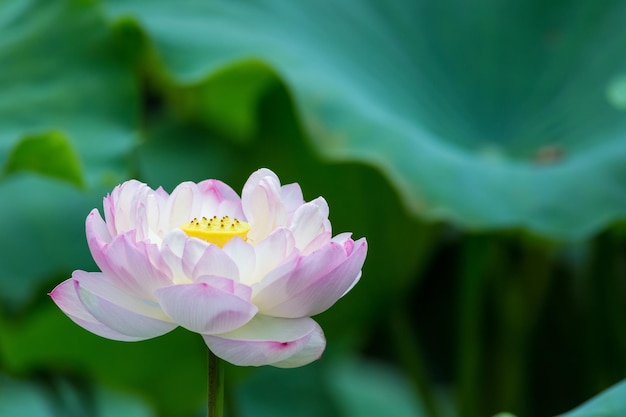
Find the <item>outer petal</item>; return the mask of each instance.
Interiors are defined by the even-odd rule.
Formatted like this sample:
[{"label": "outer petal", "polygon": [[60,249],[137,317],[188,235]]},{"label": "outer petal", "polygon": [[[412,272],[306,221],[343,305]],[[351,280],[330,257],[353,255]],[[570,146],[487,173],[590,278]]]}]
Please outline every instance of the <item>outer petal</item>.
[{"label": "outer petal", "polygon": [[105,223],[97,209],[93,209],[86,218],[86,234],[88,246],[93,257],[97,265],[103,270],[103,265],[107,267],[106,255],[105,248],[112,241],[113,237],[110,233],[106,223]]},{"label": "outer petal", "polygon": [[[69,315],[87,322],[100,323],[115,332],[113,336],[119,334],[130,336],[130,340],[138,340],[147,339],[164,334],[178,326],[169,320],[154,301],[147,300],[134,297],[116,287],[104,274],[97,272],[74,271],[72,278],[66,282],[66,286],[72,285],[75,291],[75,295],[70,295],[68,287],[59,288],[60,292],[53,291],[53,299],[65,300],[63,305],[67,310]],[[98,331],[98,328],[87,328],[93,331]],[[117,337],[112,337],[118,340],[124,340]],[[109,336],[102,334],[105,338]],[[82,303],[82,307],[77,303]]]},{"label": "outer petal", "polygon": [[125,335],[140,339],[147,339],[162,335],[177,327],[163,312],[156,302],[135,297],[117,287],[103,273],[90,273],[82,271],[75,271],[72,278],[75,284],[78,297],[88,312],[99,322],[116,331]]},{"label": "outer petal", "polygon": [[49,295],[61,310],[75,323],[87,330],[99,336],[110,339],[120,341],[134,341],[143,340],[143,338],[129,336],[116,331],[101,323],[88,311],[78,297],[78,289],[79,283],[73,279],[69,279],[56,286]]},{"label": "outer petal", "polygon": [[229,288],[225,288],[221,280],[219,285],[211,285],[211,280],[197,283],[174,285],[156,290],[156,295],[165,313],[183,327],[195,332],[208,334],[228,332],[241,326],[248,322],[258,311],[257,307],[241,297],[242,291],[235,287],[233,282],[229,280],[234,285]]},{"label": "outer petal", "polygon": [[352,287],[360,277],[367,250],[367,245],[365,239],[359,239],[351,251],[347,253],[345,245],[333,241],[323,248],[306,257],[302,257],[300,263],[289,273],[279,277],[270,282],[261,282],[255,289],[254,302],[262,313],[273,316],[291,318],[309,316],[321,313],[330,307]]},{"label": "outer petal", "polygon": [[263,316],[257,316],[244,326],[232,332],[218,335],[203,335],[205,341],[210,350],[219,357],[233,364],[241,366],[255,366],[270,365],[287,368],[305,365],[319,358],[324,350],[326,344],[322,329],[315,321],[308,317],[296,319],[286,319]]}]

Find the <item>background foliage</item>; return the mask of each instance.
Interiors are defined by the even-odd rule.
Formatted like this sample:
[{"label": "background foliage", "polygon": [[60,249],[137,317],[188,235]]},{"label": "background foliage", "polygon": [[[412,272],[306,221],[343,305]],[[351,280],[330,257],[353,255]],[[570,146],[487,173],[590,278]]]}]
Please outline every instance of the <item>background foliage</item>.
[{"label": "background foliage", "polygon": [[249,174],[261,166],[272,168],[285,183],[300,182],[308,200],[322,194],[329,202],[334,230],[367,237],[371,248],[360,284],[320,319],[330,345],[321,361],[296,370],[228,368],[228,410],[230,416],[489,416],[505,410],[519,416],[558,416],[609,387],[614,386],[565,417],[624,416],[626,361],[626,113],[626,3],[619,1],[508,0],[444,1],[307,0],[205,1],[0,0],[0,416],[196,416],[204,413],[206,349],[200,337],[182,330],[142,343],[120,343],[99,338],[72,324],[45,295],[75,269],[95,270],[84,237],[84,218],[115,185],[131,177],[171,190],[179,181],[218,178],[239,189]]}]

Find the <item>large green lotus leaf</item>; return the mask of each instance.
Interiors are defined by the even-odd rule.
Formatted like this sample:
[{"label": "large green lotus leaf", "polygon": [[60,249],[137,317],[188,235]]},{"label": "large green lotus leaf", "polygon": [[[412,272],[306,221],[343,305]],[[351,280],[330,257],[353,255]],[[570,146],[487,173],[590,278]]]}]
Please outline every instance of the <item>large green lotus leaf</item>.
[{"label": "large green lotus leaf", "polygon": [[[557,417],[621,417],[626,415],[626,381],[622,381],[605,390],[569,412],[560,415]],[[516,417],[509,413],[499,413],[493,417]]]},{"label": "large green lotus leaf", "polygon": [[[122,394],[98,387],[94,389],[94,387],[84,387],[80,390],[76,387],[61,379],[56,379],[44,384],[40,382],[15,380],[0,374],[0,415],[7,417],[33,417],[78,416],[95,415],[103,417],[115,417],[119,416],[132,417],[151,417],[155,415],[145,403],[140,399],[127,394]],[[87,398],[81,398],[81,394],[85,397],[85,390],[90,394]]]},{"label": "large green lotus leaf", "polygon": [[303,367],[292,369],[281,369],[267,366],[259,368],[241,382],[237,388],[233,402],[236,406],[237,415],[243,417],[288,417],[292,416],[307,417],[325,416],[336,417],[340,415],[337,405],[331,395],[328,385],[325,380],[326,367],[320,362],[316,362]]},{"label": "large green lotus leaf", "polygon": [[[398,189],[413,214],[454,221],[468,228],[524,227],[546,235],[564,238],[584,237],[626,213],[626,193],[622,192],[626,178],[626,116],[624,112],[623,76],[626,60],[626,3],[619,1],[590,2],[585,0],[544,2],[537,0],[459,2],[452,0],[439,1],[369,0],[340,2],[313,0],[294,2],[286,0],[234,1],[183,1],[175,5],[163,0],[150,2],[109,0],[109,12],[113,17],[134,16],[149,36],[167,70],[178,84],[190,86],[234,63],[260,59],[273,67],[289,86],[304,125],[317,151],[333,160],[361,160],[382,170]],[[214,102],[229,94],[216,88]]]},{"label": "large green lotus leaf", "polygon": [[241,153],[230,143],[220,139],[198,126],[182,124],[172,120],[169,116],[161,115],[156,123],[149,126],[145,131],[146,140],[137,148],[136,157],[138,173],[141,179],[154,188],[161,187],[170,192],[180,183],[184,181],[193,181],[198,182],[210,178],[214,178],[229,183],[235,172],[242,172]]},{"label": "large green lotus leaf", "polygon": [[0,182],[0,236],[2,236],[2,249],[0,253],[0,301],[4,308],[17,309],[33,298],[33,294],[37,289],[42,295],[52,290],[50,279],[56,276],[60,280],[68,278],[71,271],[75,269],[95,270],[95,265],[90,256],[85,237],[84,221],[91,208],[100,206],[105,190],[99,189],[86,193],[65,182],[43,177],[29,173],[19,173],[11,176]]},{"label": "large green lotus leaf", "polygon": [[54,417],[54,411],[50,405],[43,387],[26,382],[21,382],[15,381],[3,375],[0,375],[0,412],[2,416],[21,417]]},{"label": "large green lotus leaf", "polygon": [[39,173],[46,176],[63,180],[79,186],[83,185],[82,178],[82,174],[79,160],[73,149],[64,135],[58,132],[50,132],[50,133],[39,135],[27,136],[14,147],[5,166],[5,174],[9,174],[22,171],[27,171]]},{"label": "large green lotus leaf", "polygon": [[68,275],[72,269],[91,266],[84,236],[84,219],[92,208],[100,205],[105,192],[128,175],[126,166],[128,154],[136,144],[135,127],[138,110],[138,96],[129,60],[118,54],[119,39],[114,36],[95,3],[83,1],[7,0],[0,3],[0,170],[0,225],[2,249],[0,253],[0,301],[4,307],[18,306],[29,298],[33,290],[50,291],[41,286],[55,274]]},{"label": "large green lotus leaf", "polygon": [[420,402],[416,397],[414,389],[402,375],[389,366],[379,363],[351,358],[337,363],[328,372],[328,383],[336,400],[339,404],[342,411],[341,415],[349,417],[375,417],[379,416],[412,417],[422,417],[427,415]]},{"label": "large green lotus leaf", "polygon": [[626,415],[626,381],[622,381],[599,394],[595,397],[586,402],[580,406],[569,412],[561,415],[558,417],[620,417]]},{"label": "large green lotus leaf", "polygon": [[392,367],[376,362],[340,355],[296,369],[280,369],[269,367],[262,367],[243,380],[236,391],[235,402],[237,409],[237,415],[244,417],[277,417],[288,416],[311,417],[315,416],[370,417],[386,416],[409,417],[421,417],[426,415],[409,383]]},{"label": "large green lotus leaf", "polygon": [[118,54],[117,41],[95,5],[89,2],[74,0],[57,1],[13,0],[0,3],[0,59],[2,65],[0,79],[0,166],[5,166],[12,150],[24,136],[59,131],[64,133],[79,156],[88,183],[99,182],[119,182],[125,173],[121,168],[125,157],[135,142],[134,131],[138,110],[137,93],[129,63]]}]

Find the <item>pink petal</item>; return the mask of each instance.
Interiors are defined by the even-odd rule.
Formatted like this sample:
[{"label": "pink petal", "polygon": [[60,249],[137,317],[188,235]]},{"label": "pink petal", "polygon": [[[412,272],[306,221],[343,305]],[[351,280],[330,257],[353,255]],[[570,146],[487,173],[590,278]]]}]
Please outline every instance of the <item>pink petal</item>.
[{"label": "pink petal", "polygon": [[253,275],[256,265],[256,255],[254,247],[239,237],[234,237],[221,249],[234,261],[238,268],[239,281],[247,283],[253,282]]},{"label": "pink petal", "polygon": [[284,301],[308,284],[325,275],[347,259],[345,252],[339,244],[330,244],[311,255],[294,257],[293,261],[287,262],[272,271],[254,286],[253,297],[254,303],[263,311],[267,310]]},{"label": "pink petal", "polygon": [[115,187],[111,194],[104,198],[103,204],[105,220],[110,232],[111,236],[118,235],[134,228],[134,218],[131,216],[133,203],[137,196],[147,191],[148,187],[144,184],[136,180],[129,180]]},{"label": "pink petal", "polygon": [[[200,239],[195,238],[191,238],[185,235],[185,239],[182,243],[184,245],[181,258],[181,264],[185,275],[188,279],[192,279],[194,269],[204,254],[208,247],[213,246],[208,243]],[[182,242],[178,241],[176,242],[179,244]]]},{"label": "pink petal", "polygon": [[[191,274],[194,281],[197,281],[199,277],[210,275],[228,278],[238,282],[239,278],[239,271],[237,266],[233,260],[220,248],[214,245],[207,245],[203,253],[193,266],[189,264],[188,268],[192,269]],[[185,265],[186,258],[183,258],[183,265]]]},{"label": "pink petal", "polygon": [[287,260],[295,251],[295,243],[290,231],[284,228],[279,228],[272,233],[266,238],[254,246],[256,263],[253,274],[249,277],[242,277],[241,281],[249,285],[251,285],[263,279],[268,273]]},{"label": "pink petal", "polygon": [[247,301],[251,299],[252,288],[244,284],[239,283],[227,278],[212,276],[203,276],[205,277],[200,277],[199,282],[204,282],[215,288],[223,290],[235,295],[240,298]]},{"label": "pink petal", "polygon": [[248,235],[248,239],[255,243],[263,239],[278,227],[286,225],[287,217],[287,213],[281,198],[281,193],[280,182],[277,176],[271,171],[267,169],[261,169],[252,174],[244,186],[242,193],[242,205],[243,211],[247,220],[251,225],[251,229]]},{"label": "pink petal", "polygon": [[157,290],[156,295],[163,309],[171,318],[182,326],[192,331],[200,333],[220,333],[230,331],[243,325],[255,315],[258,309],[247,300],[240,297],[241,293],[234,293],[222,288],[215,287],[206,282],[174,285]]},{"label": "pink petal", "polygon": [[235,280],[239,280],[239,268],[236,262],[225,251],[218,247],[199,239],[189,237],[181,230],[174,230],[167,234],[162,242],[160,254],[164,261],[171,271],[173,283],[189,283],[198,279],[198,277],[210,275],[215,276],[221,276]]},{"label": "pink petal", "polygon": [[172,272],[161,256],[157,245],[145,242],[135,242],[134,234],[131,232],[117,236],[106,248],[105,263],[99,265],[103,272],[115,282],[121,288],[140,296],[149,297],[153,294],[154,290],[172,283]]},{"label": "pink petal", "polygon": [[167,225],[168,230],[176,229],[190,221],[201,213],[201,207],[202,203],[199,189],[195,183],[191,182],[185,182],[178,185],[174,190],[165,204],[163,216]]},{"label": "pink petal", "polygon": [[340,244],[344,246],[348,255],[351,253],[354,247],[354,243],[355,243],[351,238],[352,234],[348,232],[346,232],[338,235],[332,238],[332,241]]},{"label": "pink petal", "polygon": [[258,315],[244,326],[229,333],[217,335],[203,335],[204,340],[211,351],[217,356],[233,364],[240,366],[255,366],[270,365],[287,368],[305,365],[319,358],[324,350],[326,342],[322,330],[316,322],[310,318],[287,319],[263,316]]},{"label": "pink petal", "polygon": [[266,168],[261,168],[251,174],[244,185],[242,195],[247,194],[251,190],[257,187],[262,182],[268,180],[280,185],[280,181],[277,175],[272,171]]},{"label": "pink petal", "polygon": [[262,282],[255,288],[253,301],[263,314],[280,317],[292,318],[310,316],[321,313],[330,307],[350,289],[354,286],[360,277],[367,250],[365,238],[355,242],[355,248],[348,257],[344,245],[334,242],[308,256],[302,257],[300,262],[291,272],[268,283]]},{"label": "pink petal", "polygon": [[219,217],[228,216],[240,220],[247,221],[242,209],[241,203],[240,201],[226,200],[221,202],[215,213],[207,213],[209,218],[209,216],[214,215]]},{"label": "pink petal", "polygon": [[[319,234],[313,239],[304,247],[300,249],[300,250],[303,255],[307,255],[312,253],[320,249],[329,243],[331,240],[332,235],[330,231],[324,231]],[[329,228],[330,230],[330,225]]]},{"label": "pink petal", "polygon": [[86,234],[88,246],[94,260],[100,269],[107,267],[108,263],[106,259],[106,246],[111,242],[112,238],[106,224],[100,215],[97,209],[93,209],[86,218]]},{"label": "pink petal", "polygon": [[136,236],[137,240],[148,240],[156,243],[161,241],[163,232],[163,228],[167,228],[161,218],[161,206],[167,201],[150,189],[142,198],[137,198],[135,211],[136,219],[135,224]]},{"label": "pink petal", "polygon": [[75,323],[87,330],[99,336],[109,339],[120,341],[135,341],[142,340],[142,338],[129,336],[118,332],[101,323],[88,311],[80,300],[77,293],[78,282],[72,279],[68,279],[55,287],[49,295],[61,310]]},{"label": "pink petal", "polygon": [[240,199],[237,193],[229,186],[223,182],[218,180],[210,179],[198,183],[198,187],[202,193],[206,195],[210,195],[214,196],[214,200],[218,203],[224,200],[231,200],[235,201]]},{"label": "pink petal", "polygon": [[280,195],[284,205],[288,213],[293,213],[297,208],[305,203],[303,197],[302,191],[300,186],[296,183],[291,183],[293,184],[288,184],[281,187]]},{"label": "pink petal", "polygon": [[141,339],[147,339],[162,335],[177,327],[176,323],[171,322],[154,301],[138,298],[120,289],[102,273],[90,273],[82,271],[74,271],[73,278],[78,297],[86,309],[97,321],[122,334]]},{"label": "pink petal", "polygon": [[88,215],[85,222],[86,228],[86,234],[88,238],[91,237],[95,240],[97,240],[105,244],[110,243],[113,237],[110,233],[108,229],[106,224],[97,209],[93,209]]},{"label": "pink petal", "polygon": [[327,202],[321,197],[312,201],[304,204],[295,211],[290,227],[296,242],[296,247],[301,250],[305,249],[308,245],[320,235],[324,235],[330,241],[331,227],[328,219],[329,211]]},{"label": "pink petal", "polygon": [[209,217],[215,215],[221,217],[227,215],[244,221],[244,217],[241,205],[241,200],[237,193],[228,185],[218,180],[208,180],[198,183],[198,187],[202,195],[202,200],[201,215]]},{"label": "pink petal", "polygon": [[[175,229],[164,236],[161,246],[161,255],[164,261],[172,272],[172,279],[173,283],[191,282],[191,270],[188,276],[183,264],[183,259],[188,242],[191,246],[186,250],[191,251],[186,254],[188,258],[194,259],[186,261],[193,265],[200,257],[208,244],[197,239],[190,239],[181,229]],[[194,268],[187,264],[187,269]]]}]

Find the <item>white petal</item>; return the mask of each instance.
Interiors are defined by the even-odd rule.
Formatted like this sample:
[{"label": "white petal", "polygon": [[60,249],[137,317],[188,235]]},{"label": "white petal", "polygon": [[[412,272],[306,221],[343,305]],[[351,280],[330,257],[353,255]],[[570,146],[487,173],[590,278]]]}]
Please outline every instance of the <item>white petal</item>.
[{"label": "white petal", "polygon": [[256,255],[254,247],[239,237],[234,237],[223,247],[223,251],[234,261],[238,269],[240,282],[248,283],[253,282],[253,275],[256,265]]},{"label": "white petal", "polygon": [[146,242],[136,242],[132,231],[122,235],[118,235],[106,248],[106,265],[99,265],[104,273],[120,287],[137,295],[149,298],[155,289],[172,284],[172,272],[161,256],[157,245]]},{"label": "white petal", "polygon": [[293,183],[282,186],[280,194],[282,200],[288,213],[292,213],[300,206],[305,203],[304,202],[302,191],[298,183]]},{"label": "white petal", "polygon": [[280,228],[275,231],[266,238],[254,246],[255,254],[255,260],[254,273],[249,277],[250,281],[244,281],[242,276],[242,282],[251,285],[262,280],[267,274],[290,258],[295,252],[295,242],[290,232],[284,228]]},{"label": "white petal", "polygon": [[185,224],[200,214],[201,206],[201,202],[200,193],[196,184],[191,182],[185,182],[178,185],[174,190],[167,201],[165,208],[164,215],[169,225],[167,230],[172,230]]},{"label": "white petal", "polygon": [[88,246],[95,262],[101,270],[108,268],[108,262],[106,258],[106,247],[113,239],[104,221],[100,215],[97,209],[93,209],[86,218],[86,234]]},{"label": "white petal", "polygon": [[85,222],[86,228],[86,233],[88,237],[91,236],[99,241],[103,244],[110,243],[113,237],[110,233],[108,229],[106,224],[97,209],[93,209],[88,215]]},{"label": "white petal", "polygon": [[232,332],[218,335],[203,335],[205,341],[210,350],[217,356],[233,364],[241,366],[254,366],[271,365],[281,367],[296,367],[305,365],[319,358],[325,347],[325,340],[322,330],[316,322],[310,318],[286,319],[263,316],[258,315],[244,326]]},{"label": "white petal", "polygon": [[189,284],[179,284],[157,290],[156,295],[162,307],[169,317],[189,330],[200,333],[220,333],[230,331],[243,325],[251,319],[257,312],[257,308],[247,300],[240,297],[241,292],[213,286],[208,282]]},{"label": "white petal", "polygon": [[242,205],[243,211],[247,220],[250,224],[251,228],[248,234],[248,239],[256,243],[264,238],[277,228],[286,225],[287,219],[287,213],[284,205],[281,199],[281,191],[280,182],[275,174],[269,170],[265,169],[261,169],[252,174],[244,186],[242,193]]},{"label": "white petal", "polygon": [[183,266],[183,255],[186,243],[189,238],[182,230],[177,229],[166,234],[161,245],[161,256],[170,269],[172,276],[172,282],[175,283],[191,282],[191,277],[188,277],[184,271]]},{"label": "white petal", "polygon": [[227,278],[220,277],[214,276],[206,276],[201,278],[199,282],[204,282],[215,288],[221,289],[233,294],[242,299],[246,301],[251,301],[252,288],[244,284],[239,283]]},{"label": "white petal", "polygon": [[200,190],[202,198],[201,213],[202,216],[210,217],[214,215],[221,217],[226,215],[243,220],[244,218],[241,206],[241,199],[231,187],[221,181],[215,180],[207,180],[198,183],[198,189]]},{"label": "white petal", "polygon": [[192,277],[195,282],[201,277],[206,276],[216,276],[228,278],[239,282],[239,269],[233,260],[220,248],[214,245],[208,245],[194,266],[192,272]]},{"label": "white petal", "polygon": [[239,268],[235,261],[223,250],[216,246],[199,239],[189,237],[182,230],[178,229],[172,231],[166,235],[161,246],[161,255],[167,265],[171,270],[173,283],[189,283],[193,281],[197,281],[200,277],[209,275],[226,277],[235,280],[239,280]]},{"label": "white petal", "polygon": [[295,239],[297,248],[301,250],[305,249],[309,244],[321,234],[330,237],[331,232],[328,217],[329,212],[327,202],[321,197],[300,206],[295,212],[290,227]]},{"label": "white petal", "polygon": [[[137,219],[136,222],[137,240],[148,240],[155,243],[160,243],[162,239],[163,229],[167,227],[161,219],[161,207],[160,196],[151,190],[151,192],[146,194],[145,197],[138,201],[136,212]],[[164,206],[165,201],[164,199],[163,204]]]},{"label": "white petal", "polygon": [[[303,255],[307,255],[312,253],[320,249],[329,243],[332,239],[331,240],[332,235],[330,231],[324,231],[319,234],[307,244],[304,248],[300,249],[300,251]],[[330,229],[330,226],[327,227]],[[327,223],[330,224],[330,222]]]},{"label": "white petal", "polygon": [[134,229],[135,225],[133,216],[131,215],[134,202],[138,195],[150,188],[145,184],[135,180],[130,180],[119,185],[104,199],[103,203],[105,220],[112,236]]},{"label": "white petal", "polygon": [[210,244],[204,241],[199,239],[186,237],[184,243],[184,247],[181,259],[183,271],[186,277],[191,279],[193,275],[193,271]]}]

